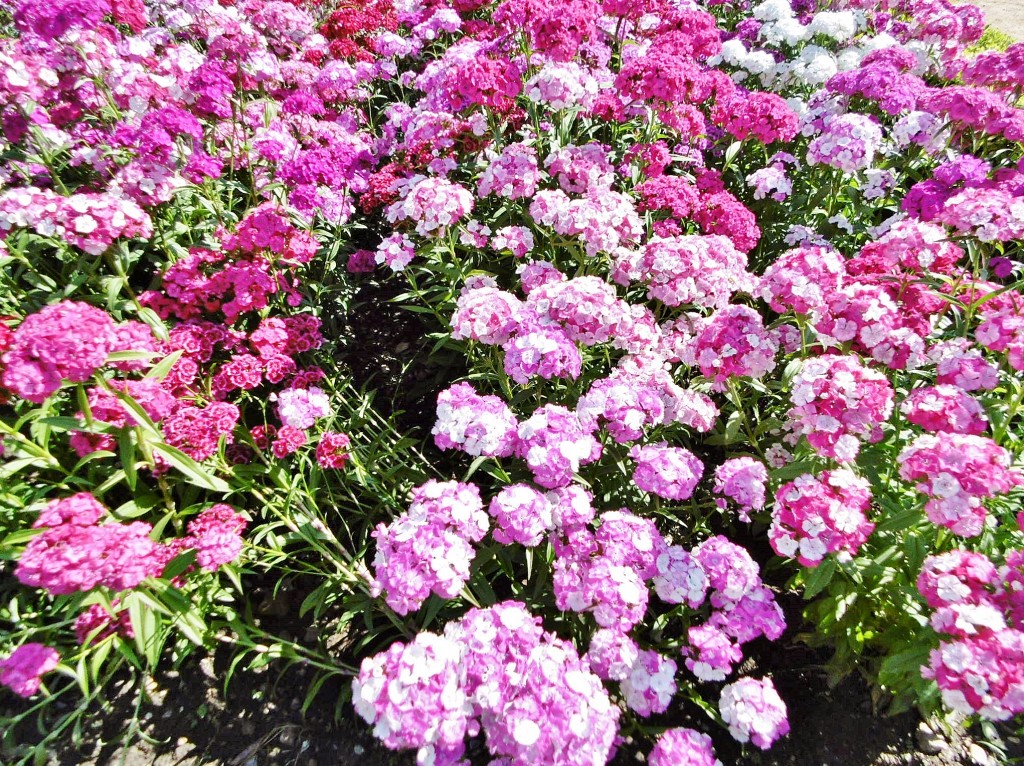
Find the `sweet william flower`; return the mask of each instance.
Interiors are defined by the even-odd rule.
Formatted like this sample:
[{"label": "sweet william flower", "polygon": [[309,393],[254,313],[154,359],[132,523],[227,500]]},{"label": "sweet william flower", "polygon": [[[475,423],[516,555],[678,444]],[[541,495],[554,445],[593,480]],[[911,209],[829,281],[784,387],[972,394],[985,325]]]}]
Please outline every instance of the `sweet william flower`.
[{"label": "sweet william flower", "polygon": [[19,647],[8,657],[0,662],[0,683],[6,686],[20,696],[27,698],[32,696],[38,691],[41,684],[41,676],[57,668],[60,656],[56,650],[43,644],[31,642]]},{"label": "sweet william flower", "polygon": [[767,678],[761,680],[745,677],[734,683],[723,687],[719,705],[719,710],[733,737],[741,743],[751,742],[761,749],[768,749],[773,742],[789,732],[786,706],[779,696],[771,680]]},{"label": "sweet william flower", "polygon": [[57,391],[64,379],[74,382],[83,382],[89,379],[95,371],[104,365],[109,354],[117,345],[116,327],[108,314],[87,304],[74,301],[63,301],[44,308],[28,317],[15,329],[13,340],[3,357],[3,386],[23,398],[38,404]]},{"label": "sweet william flower", "polygon": [[711,739],[708,735],[686,728],[674,728],[666,731],[659,738],[648,756],[648,766],[719,766],[723,765],[715,756]]}]

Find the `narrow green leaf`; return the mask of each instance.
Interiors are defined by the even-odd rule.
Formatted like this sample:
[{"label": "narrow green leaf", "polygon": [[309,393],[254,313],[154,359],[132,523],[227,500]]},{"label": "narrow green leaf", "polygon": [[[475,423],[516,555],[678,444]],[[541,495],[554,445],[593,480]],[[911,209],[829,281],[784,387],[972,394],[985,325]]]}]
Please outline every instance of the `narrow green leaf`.
[{"label": "narrow green leaf", "polygon": [[217,492],[226,493],[230,492],[230,487],[226,482],[203,469],[201,465],[193,459],[176,448],[165,444],[152,444],[153,452],[158,453],[183,475],[188,482],[200,487]]}]

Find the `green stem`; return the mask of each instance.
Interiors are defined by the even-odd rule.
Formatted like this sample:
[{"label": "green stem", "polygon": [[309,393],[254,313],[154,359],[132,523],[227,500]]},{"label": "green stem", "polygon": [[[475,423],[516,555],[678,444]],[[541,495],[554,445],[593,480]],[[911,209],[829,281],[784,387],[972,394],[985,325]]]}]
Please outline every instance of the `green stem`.
[{"label": "green stem", "polygon": [[759,445],[755,437],[752,425],[743,406],[742,398],[736,385],[735,379],[730,378],[728,382],[728,387],[730,398],[740,415],[750,444],[755,450],[762,460],[766,460],[765,454]]}]

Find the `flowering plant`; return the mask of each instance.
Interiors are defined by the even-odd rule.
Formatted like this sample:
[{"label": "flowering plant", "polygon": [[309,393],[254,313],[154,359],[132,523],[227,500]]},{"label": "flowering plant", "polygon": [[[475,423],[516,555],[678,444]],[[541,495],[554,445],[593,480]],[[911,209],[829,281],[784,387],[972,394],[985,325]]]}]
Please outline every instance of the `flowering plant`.
[{"label": "flowering plant", "polygon": [[[786,627],[778,590],[802,590],[815,640],[835,647],[837,670],[858,661],[899,704],[945,705],[999,721],[1024,713],[1020,668],[1020,422],[1024,337],[1019,260],[1024,233],[1024,46],[968,57],[984,26],[978,9],[938,0],[725,3],[520,0],[368,3],[330,8],[278,0],[18,1],[0,53],[0,114],[7,160],[0,182],[0,371],[4,554],[24,588],[7,611],[0,680],[20,695],[51,694],[45,673],[73,676],[88,697],[115,655],[145,674],[170,650],[229,641],[261,662],[273,654],[353,677],[354,707],[390,749],[416,749],[422,763],[463,763],[466,738],[481,735],[495,763],[606,763],[623,732],[651,743],[651,762],[716,762],[704,718],[719,722],[737,741],[765,749],[790,729],[773,681],[740,672],[750,642],[780,639]],[[245,619],[248,581],[303,582],[302,619],[357,632],[359,670],[325,649],[271,636]],[[401,321],[384,301],[418,318],[387,358],[369,358],[376,340]],[[737,542],[762,537],[778,557],[772,567]]]}]

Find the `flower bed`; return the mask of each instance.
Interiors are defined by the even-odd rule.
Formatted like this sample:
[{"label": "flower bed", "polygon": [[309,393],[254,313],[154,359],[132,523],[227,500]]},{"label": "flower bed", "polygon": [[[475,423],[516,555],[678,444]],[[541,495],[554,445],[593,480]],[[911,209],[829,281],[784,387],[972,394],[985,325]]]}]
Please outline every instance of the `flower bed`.
[{"label": "flower bed", "polygon": [[[279,2],[28,0],[13,5],[0,63],[5,165],[0,190],[0,395],[2,553],[19,584],[1,609],[0,682],[45,709],[57,696],[79,694],[79,705],[49,721],[51,739],[73,724],[120,666],[141,674],[225,641],[251,662],[301,661],[328,675],[352,676],[352,704],[388,748],[416,750],[422,764],[463,763],[467,738],[479,737],[496,764],[605,764],[624,736],[647,743],[651,763],[716,762],[706,730],[718,722],[737,740],[765,750],[790,728],[773,680],[740,672],[749,644],[782,635],[781,587],[803,593],[813,641],[833,647],[838,672],[860,665],[900,707],[947,708],[1001,722],[1024,713],[1024,587],[1019,416],[1024,349],[1020,254],[1024,233],[1024,45],[970,56],[984,29],[979,10],[938,0],[722,3],[605,0],[317,4]],[[387,293],[395,310],[419,317],[417,375],[350,367],[364,339],[366,295]],[[301,582],[317,642],[292,641],[257,626],[247,594],[253,583]],[[11,758],[34,757],[12,734],[30,710],[4,727]],[[352,644],[358,668],[328,648],[342,632]],[[401,413],[428,390],[433,411]]]}]

